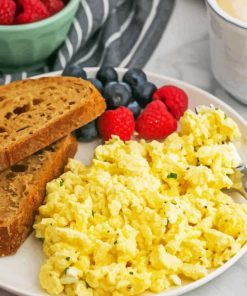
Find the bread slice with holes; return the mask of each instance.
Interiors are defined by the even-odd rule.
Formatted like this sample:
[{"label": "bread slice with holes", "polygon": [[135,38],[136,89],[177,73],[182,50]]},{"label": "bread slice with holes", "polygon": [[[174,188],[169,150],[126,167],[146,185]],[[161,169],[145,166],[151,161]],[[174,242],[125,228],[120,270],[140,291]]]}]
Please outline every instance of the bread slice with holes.
[{"label": "bread slice with holes", "polygon": [[1,171],[15,164],[19,161],[40,150],[68,134],[74,130],[86,124],[94,119],[104,112],[106,106],[105,101],[93,85],[89,82],[78,78],[68,77],[47,77],[43,78],[25,80],[14,82],[4,86],[0,86],[0,171]]},{"label": "bread slice with holes", "polygon": [[60,175],[63,171],[63,169],[69,158],[75,155],[77,148],[77,143],[73,136],[67,136],[50,146],[38,152],[6,170],[0,173],[0,256],[9,255],[15,253],[32,229],[35,214],[42,203],[45,193],[46,183]]}]

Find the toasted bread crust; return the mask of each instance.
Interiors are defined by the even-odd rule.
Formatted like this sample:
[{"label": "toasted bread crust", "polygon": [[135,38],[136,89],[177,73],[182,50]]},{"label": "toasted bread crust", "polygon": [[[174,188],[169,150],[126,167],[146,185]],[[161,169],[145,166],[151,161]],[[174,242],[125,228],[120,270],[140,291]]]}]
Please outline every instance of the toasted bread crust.
[{"label": "toasted bread crust", "polygon": [[[46,149],[42,150],[39,154],[33,155],[20,162],[16,166],[2,172],[0,175],[0,256],[4,256],[14,254],[31,231],[35,215],[39,207],[42,203],[45,195],[45,191],[46,183],[60,175],[63,171],[63,169],[69,158],[75,155],[77,148],[77,143],[73,136],[67,136]],[[26,171],[22,171],[24,167]]]},{"label": "toasted bread crust", "polygon": [[[104,112],[106,106],[105,101],[91,83],[78,78],[66,77],[48,77],[33,80],[35,79],[14,82],[8,85],[0,87],[0,142],[4,143],[0,147],[0,171],[9,167],[65,136],[74,130],[86,124],[96,118]],[[43,114],[47,114],[48,111],[50,115],[47,119],[40,117],[41,123],[31,126],[33,121],[29,119],[30,114],[36,119]],[[16,114],[18,110],[27,105],[31,109],[20,114]],[[40,113],[37,105],[33,103],[37,96],[41,98]],[[17,94],[13,105],[11,111],[8,102],[11,106],[13,94]],[[61,91],[60,95],[56,94],[57,97],[52,96],[52,89],[55,88],[54,92]],[[49,108],[44,104],[51,103]],[[13,125],[17,125],[14,131],[12,128]],[[45,96],[47,91],[50,95]],[[52,106],[54,111],[49,110]],[[71,105],[71,100],[75,103]],[[5,119],[12,116],[9,120]]]}]

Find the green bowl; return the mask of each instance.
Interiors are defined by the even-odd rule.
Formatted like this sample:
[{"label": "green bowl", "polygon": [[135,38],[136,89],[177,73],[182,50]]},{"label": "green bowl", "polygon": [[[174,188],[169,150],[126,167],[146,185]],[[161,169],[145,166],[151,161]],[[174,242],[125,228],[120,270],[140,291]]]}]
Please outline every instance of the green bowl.
[{"label": "green bowl", "polygon": [[66,38],[68,32],[79,4],[79,0],[70,0],[68,4],[60,12],[44,20],[28,24],[7,26],[0,25],[0,71],[5,72],[13,72],[30,69],[35,69],[44,65],[46,58],[50,56],[62,43]]}]

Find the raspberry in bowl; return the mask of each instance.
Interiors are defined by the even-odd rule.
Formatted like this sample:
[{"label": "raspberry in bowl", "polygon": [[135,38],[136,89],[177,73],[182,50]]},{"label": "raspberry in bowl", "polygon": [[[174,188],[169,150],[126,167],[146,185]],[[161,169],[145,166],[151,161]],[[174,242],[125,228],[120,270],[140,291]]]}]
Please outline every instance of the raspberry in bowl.
[{"label": "raspberry in bowl", "polygon": [[42,66],[47,58],[59,47],[66,37],[79,4],[79,0],[0,0],[0,37],[1,41],[0,54],[0,70],[3,72],[12,72],[21,70],[34,69]]}]

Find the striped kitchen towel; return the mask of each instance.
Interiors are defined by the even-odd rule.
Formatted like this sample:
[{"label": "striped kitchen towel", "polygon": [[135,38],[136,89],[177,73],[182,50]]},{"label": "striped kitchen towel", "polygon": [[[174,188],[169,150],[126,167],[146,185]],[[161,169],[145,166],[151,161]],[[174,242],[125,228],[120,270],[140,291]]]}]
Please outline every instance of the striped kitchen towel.
[{"label": "striped kitchen towel", "polygon": [[80,0],[80,4],[67,38],[60,48],[47,61],[46,66],[31,73],[24,72],[0,76],[0,83],[7,83],[18,79],[22,79],[37,74],[64,69],[69,64],[77,64],[83,67],[94,67],[104,65],[118,67],[143,67],[153,52],[159,41],[168,21],[174,5],[175,0]]}]

